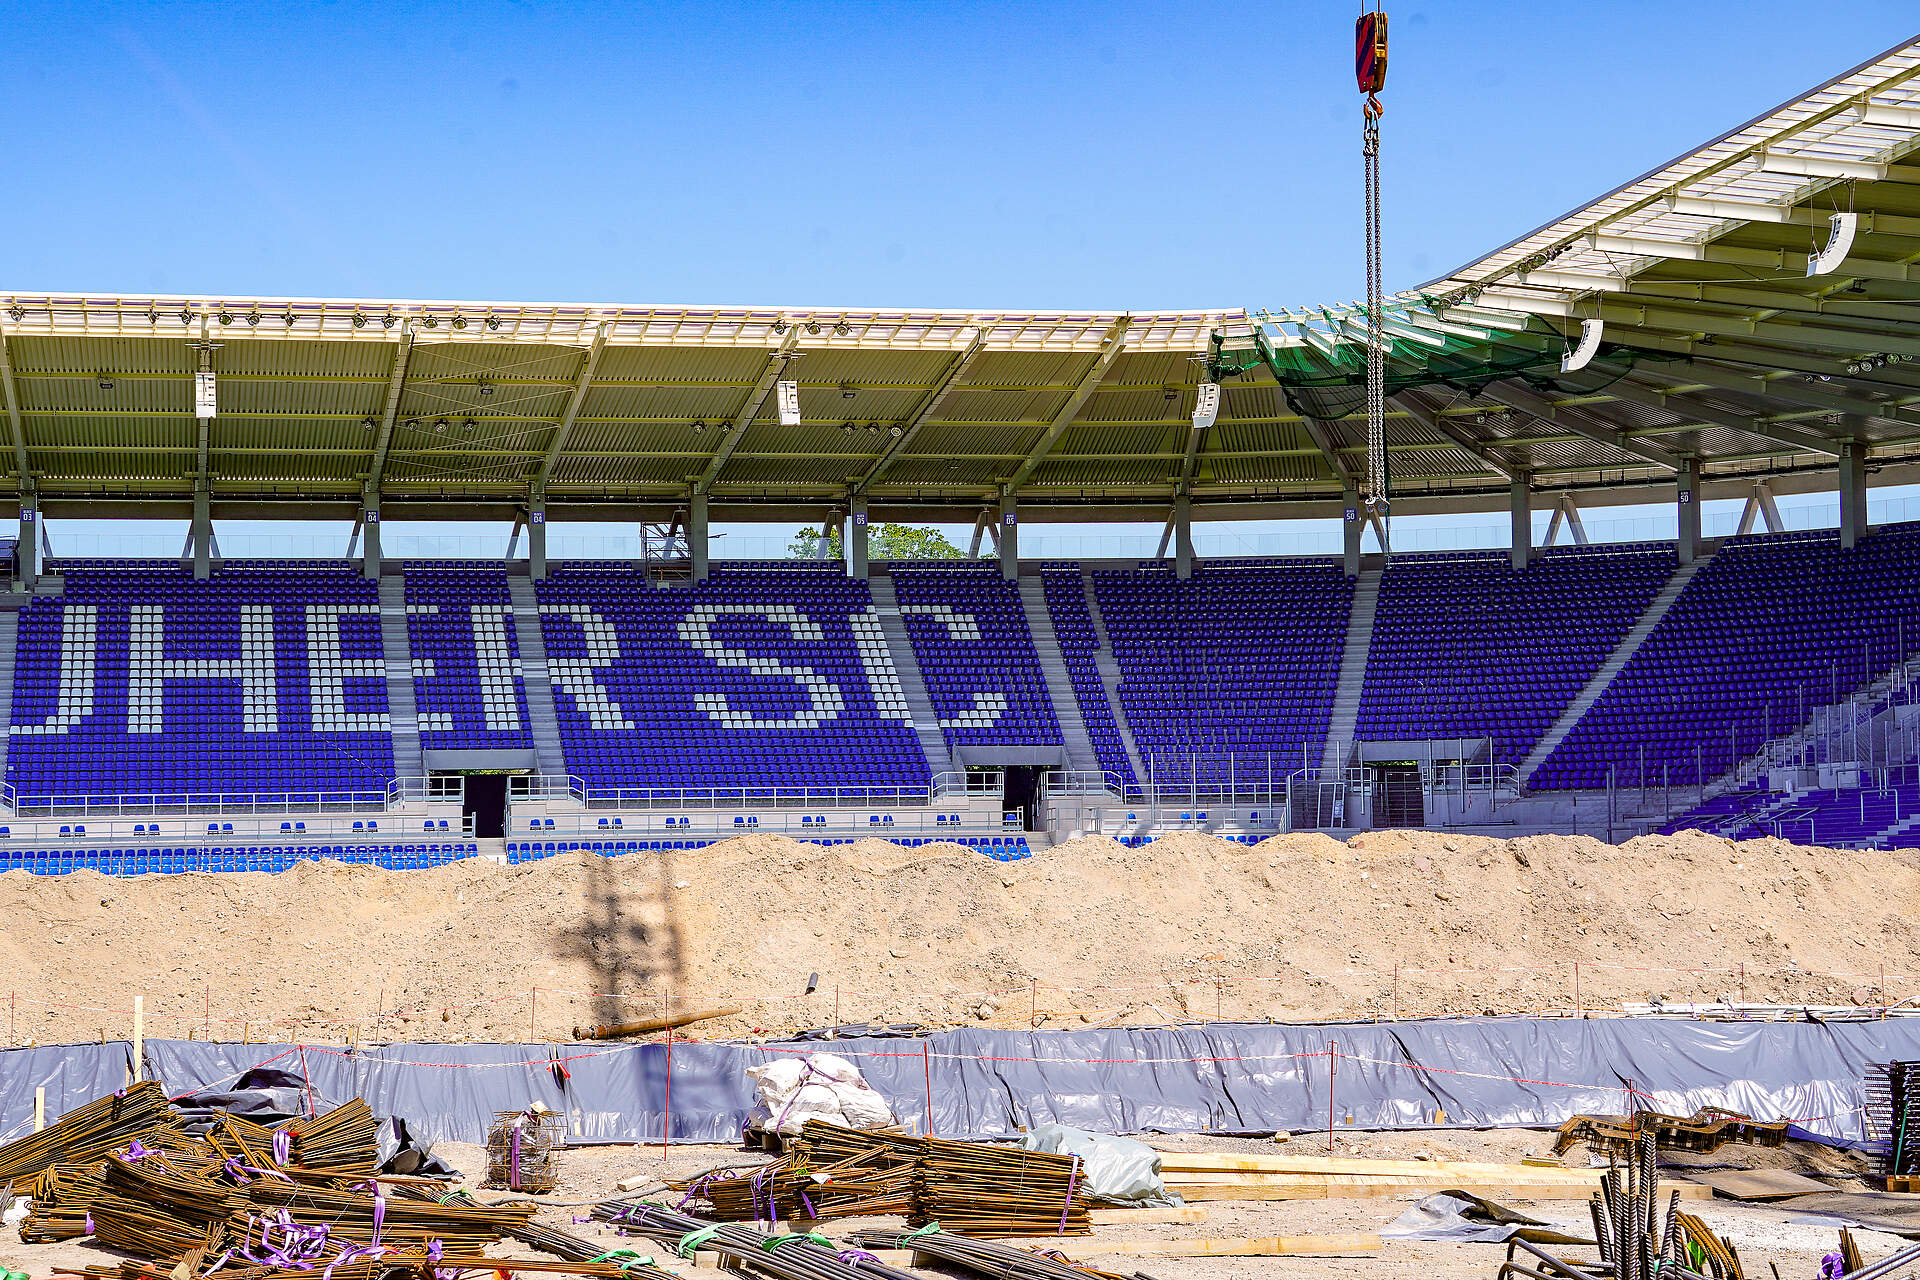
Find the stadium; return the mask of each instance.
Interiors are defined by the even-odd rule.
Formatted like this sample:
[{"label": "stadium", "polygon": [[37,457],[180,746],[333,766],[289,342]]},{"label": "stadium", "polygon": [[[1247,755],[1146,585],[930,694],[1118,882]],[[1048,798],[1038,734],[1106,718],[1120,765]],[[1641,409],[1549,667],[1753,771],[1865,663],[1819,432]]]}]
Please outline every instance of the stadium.
[{"label": "stadium", "polygon": [[[477,1145],[533,1099],[577,1145],[655,1143],[616,1172],[693,1173],[667,1145],[726,1142],[747,1116],[752,1055],[833,1038],[885,1098],[899,1134],[1004,1140],[1056,1119],[1099,1133],[1324,1134],[1327,1156],[1404,1156],[1458,1128],[1481,1133],[1442,1154],[1504,1171],[1329,1190],[1380,1170],[1262,1165],[1265,1148],[1190,1145],[1165,1168],[1198,1201],[1357,1197],[1294,1222],[1276,1205],[1217,1207],[1284,1255],[1375,1251],[1354,1229],[1371,1197],[1459,1188],[1564,1200],[1524,1133],[1613,1112],[1696,1125],[1716,1107],[1834,1148],[1877,1149],[1875,1069],[1913,1057],[1915,848],[1920,841],[1920,512],[1873,495],[1920,479],[1920,43],[1908,41],[1527,233],[1383,302],[1169,311],[873,309],[125,293],[0,292],[1,501],[18,521],[0,599],[0,894],[31,933],[0,946],[15,974],[0,1094],[9,1139],[148,1075],[222,1098],[298,1061],[297,1094],[367,1099],[426,1138]],[[1337,532],[1327,553],[1208,554],[1209,526],[1300,521]],[[224,555],[222,524],[351,525],[341,550]],[[107,533],[79,553],[50,522],[185,522],[177,552]],[[1055,555],[1052,526],[1154,530],[1152,553]],[[1413,550],[1421,519],[1482,517],[1511,534],[1499,545]],[[215,1227],[202,1254],[139,1252],[112,1276],[223,1275]],[[1648,1279],[1613,1256],[1498,1273],[1540,1280]],[[571,1166],[614,1250],[612,1163]],[[364,1257],[336,1256],[344,1280],[477,1269],[378,1269],[384,1191]],[[1589,538],[1612,510],[1658,506],[1657,537]],[[1791,527],[1782,500],[1831,498],[1836,527]],[[1497,1263],[1413,1253],[1394,1266],[1481,1275]],[[320,1273],[321,1245],[233,1280]],[[258,1133],[221,1160],[293,1170]],[[805,1242],[828,1213],[760,1210],[753,1211]],[[1753,1248],[1811,1267],[1813,1228]],[[1741,1280],[1684,1251],[1663,1263],[1693,1280]],[[624,529],[599,555],[568,551],[586,525]],[[602,1251],[575,1271],[616,1280],[636,1267]],[[488,533],[421,540],[387,532],[414,523]],[[890,1263],[925,1265],[911,1238],[886,1242]],[[1920,1177],[1892,1147],[1888,1191]],[[1838,1220],[1892,1230],[1857,1204]]]}]

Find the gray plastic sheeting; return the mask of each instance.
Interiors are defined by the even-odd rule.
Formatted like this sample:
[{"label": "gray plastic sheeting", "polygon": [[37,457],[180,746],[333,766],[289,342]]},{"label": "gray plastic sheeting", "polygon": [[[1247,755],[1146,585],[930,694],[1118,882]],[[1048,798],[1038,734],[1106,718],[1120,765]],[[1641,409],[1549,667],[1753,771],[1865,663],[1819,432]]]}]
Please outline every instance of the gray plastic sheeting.
[{"label": "gray plastic sheeting", "polygon": [[[1683,1114],[1711,1104],[1765,1119],[1790,1119],[1809,1135],[1843,1143],[1861,1140],[1860,1083],[1870,1062],[1920,1057],[1920,1020],[1838,1023],[1719,1023],[1653,1019],[1548,1019],[1502,1018],[1367,1024],[1223,1024],[1171,1029],[1041,1032],[957,1030],[921,1039],[871,1037],[758,1046],[675,1042],[670,1093],[673,1141],[716,1141],[736,1136],[754,1099],[743,1068],[782,1055],[829,1051],[851,1058],[911,1130],[924,1131],[930,1094],[935,1131],[947,1136],[1008,1137],[1052,1121],[1099,1133],[1202,1131],[1252,1133],[1323,1128],[1329,1121],[1329,1045],[1338,1055],[1331,1096],[1334,1123],[1365,1129],[1555,1125],[1578,1113],[1619,1113],[1636,1091],[1637,1104]],[[410,1044],[358,1050],[306,1047],[306,1068],[321,1094],[365,1097],[378,1113],[403,1116],[421,1138],[481,1142],[495,1114],[539,1101],[570,1117],[570,1133],[587,1141],[659,1141],[668,1099],[665,1046],[588,1044],[551,1046]],[[172,1095],[227,1082],[261,1062],[301,1070],[298,1047],[149,1040],[148,1059]],[[17,1119],[17,1091],[8,1080],[6,1121]]]},{"label": "gray plastic sheeting", "polygon": [[97,1044],[41,1047],[0,1050],[0,1142],[26,1134],[31,1129],[36,1089],[45,1088],[45,1116],[49,1123],[89,1102],[123,1088],[128,1083],[131,1060],[131,1045],[123,1040]]}]

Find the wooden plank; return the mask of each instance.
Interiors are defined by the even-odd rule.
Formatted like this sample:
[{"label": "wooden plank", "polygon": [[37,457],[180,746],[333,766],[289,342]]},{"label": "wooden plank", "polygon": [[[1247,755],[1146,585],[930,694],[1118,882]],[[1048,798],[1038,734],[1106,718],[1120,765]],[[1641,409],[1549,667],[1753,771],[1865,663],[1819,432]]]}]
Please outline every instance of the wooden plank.
[{"label": "wooden plank", "polygon": [[1162,1175],[1168,1188],[1196,1185],[1294,1185],[1363,1186],[1376,1183],[1428,1185],[1442,1190],[1463,1182],[1486,1183],[1517,1186],[1565,1187],[1585,1192],[1597,1189],[1599,1181],[1531,1177],[1523,1171],[1505,1176],[1464,1173],[1444,1178],[1415,1178],[1398,1175],[1368,1176],[1337,1174],[1270,1174],[1223,1172]]},{"label": "wooden plank", "polygon": [[[1578,1186],[1549,1184],[1474,1183],[1444,1184],[1359,1180],[1352,1184],[1306,1183],[1286,1183],[1193,1185],[1178,1187],[1179,1194],[1188,1202],[1231,1201],[1278,1201],[1302,1199],[1332,1199],[1402,1197],[1416,1198],[1444,1190],[1457,1190],[1484,1198],[1547,1201],[1586,1201],[1592,1190]],[[1712,1187],[1663,1179],[1660,1184],[1662,1197],[1677,1189],[1682,1200],[1704,1200],[1713,1198]]]},{"label": "wooden plank", "polygon": [[1199,1223],[1209,1220],[1209,1210],[1199,1206],[1181,1206],[1176,1207],[1128,1208],[1097,1208],[1089,1210],[1090,1223],[1096,1227],[1106,1225],[1145,1225]]},{"label": "wooden plank", "polygon": [[1560,1166],[1464,1161],[1345,1158],[1307,1155],[1251,1155],[1232,1153],[1161,1153],[1162,1174],[1194,1172],[1295,1173],[1454,1178],[1465,1174],[1479,1175],[1484,1179],[1496,1177],[1561,1178],[1597,1181],[1603,1170]]},{"label": "wooden plank", "polygon": [[1832,1186],[1790,1171],[1773,1169],[1703,1171],[1690,1175],[1697,1181],[1724,1195],[1740,1200],[1764,1200],[1785,1198],[1798,1195],[1827,1193],[1835,1190]]},{"label": "wooden plank", "polygon": [[1158,1257],[1235,1256],[1303,1256],[1375,1252],[1384,1246],[1378,1234],[1346,1234],[1176,1240],[1142,1240],[1126,1241],[1090,1240],[1084,1237],[1042,1237],[1001,1241],[1017,1247],[1038,1247],[1058,1250],[1081,1257],[1116,1256]]}]

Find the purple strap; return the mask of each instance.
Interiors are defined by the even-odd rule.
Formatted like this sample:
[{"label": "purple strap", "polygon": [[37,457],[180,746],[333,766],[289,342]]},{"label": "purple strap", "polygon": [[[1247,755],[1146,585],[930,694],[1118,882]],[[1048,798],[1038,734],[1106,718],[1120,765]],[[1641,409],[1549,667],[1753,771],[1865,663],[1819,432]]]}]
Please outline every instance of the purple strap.
[{"label": "purple strap", "polygon": [[840,1252],[836,1255],[839,1261],[849,1266],[853,1266],[862,1263],[882,1264],[882,1260],[876,1255],[870,1252],[855,1248],[850,1248]]},{"label": "purple strap", "polygon": [[382,1190],[376,1184],[372,1217],[371,1245],[376,1247],[380,1245],[381,1232],[383,1227],[387,1201]]},{"label": "purple strap", "polygon": [[376,1244],[369,1247],[350,1245],[342,1249],[339,1255],[332,1260],[323,1272],[323,1280],[332,1280],[334,1269],[341,1264],[362,1257],[378,1258],[385,1255],[390,1250]]},{"label": "purple strap", "polygon": [[521,1132],[520,1123],[517,1119],[509,1128],[509,1188],[515,1191],[522,1191],[520,1166],[521,1150]]},{"label": "purple strap", "polygon": [[1060,1221],[1058,1234],[1064,1235],[1066,1231],[1072,1198],[1077,1185],[1077,1180],[1080,1167],[1080,1156],[1074,1155]]},{"label": "purple strap", "polygon": [[291,1150],[291,1135],[284,1130],[275,1130],[272,1137],[272,1147],[275,1162],[284,1166],[290,1162]]},{"label": "purple strap", "polygon": [[129,1162],[136,1162],[148,1156],[156,1154],[154,1150],[144,1146],[139,1140],[134,1139],[123,1154],[123,1158]]},{"label": "purple strap", "polygon": [[279,1170],[260,1168],[243,1164],[235,1157],[230,1157],[223,1163],[223,1168],[238,1182],[251,1181],[251,1176],[271,1176],[290,1182],[294,1180]]},{"label": "purple strap", "polygon": [[84,1222],[85,1234],[89,1236],[93,1235],[95,1229],[93,1219],[89,1210],[85,1216]]}]

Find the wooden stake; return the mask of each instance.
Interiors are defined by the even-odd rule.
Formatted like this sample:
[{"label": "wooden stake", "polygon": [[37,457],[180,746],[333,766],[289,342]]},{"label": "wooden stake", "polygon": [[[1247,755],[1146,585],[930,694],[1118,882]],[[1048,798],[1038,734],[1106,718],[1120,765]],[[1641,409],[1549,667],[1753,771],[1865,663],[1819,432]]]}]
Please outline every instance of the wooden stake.
[{"label": "wooden stake", "polygon": [[934,1134],[934,1115],[931,1095],[930,1062],[929,1048],[924,1037],[922,1043],[923,1070],[925,1082],[926,1112],[926,1135],[930,1137]]},{"label": "wooden stake", "polygon": [[670,1138],[671,1122],[671,1100],[673,1027],[669,1026],[666,1030],[666,1051],[665,1084],[663,1113],[662,1156],[664,1162],[667,1157]]},{"label": "wooden stake", "polygon": [[137,1082],[143,1079],[144,1029],[144,997],[136,994],[133,999],[133,1032],[132,1065],[133,1080]]},{"label": "wooden stake", "polygon": [[36,1133],[42,1131],[46,1127],[45,1116],[45,1086],[40,1086],[35,1088],[33,1129]]},{"label": "wooden stake", "polygon": [[1335,1110],[1334,1081],[1337,1070],[1337,1040],[1329,1039],[1329,1088],[1328,1111],[1327,1149],[1330,1154],[1334,1149],[1334,1114]]}]

